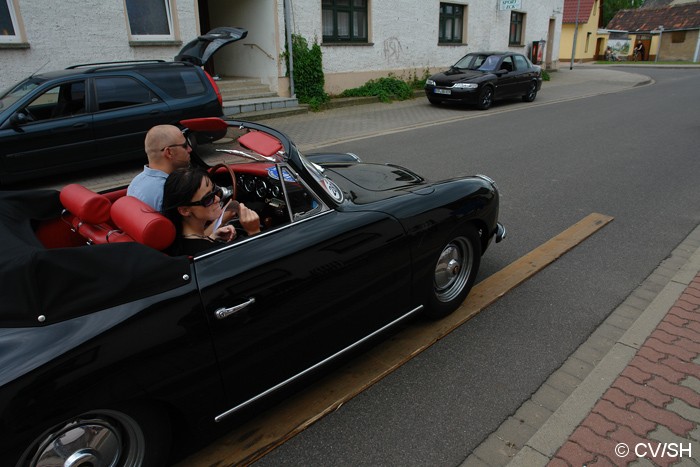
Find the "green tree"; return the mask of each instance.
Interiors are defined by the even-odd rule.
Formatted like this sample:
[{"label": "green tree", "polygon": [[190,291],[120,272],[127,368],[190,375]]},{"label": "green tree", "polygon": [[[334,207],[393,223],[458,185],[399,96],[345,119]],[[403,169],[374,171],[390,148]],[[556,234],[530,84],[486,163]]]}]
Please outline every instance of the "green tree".
[{"label": "green tree", "polygon": [[603,21],[606,26],[612,19],[619,10],[628,9],[634,9],[638,8],[644,4],[644,0],[603,0]]}]

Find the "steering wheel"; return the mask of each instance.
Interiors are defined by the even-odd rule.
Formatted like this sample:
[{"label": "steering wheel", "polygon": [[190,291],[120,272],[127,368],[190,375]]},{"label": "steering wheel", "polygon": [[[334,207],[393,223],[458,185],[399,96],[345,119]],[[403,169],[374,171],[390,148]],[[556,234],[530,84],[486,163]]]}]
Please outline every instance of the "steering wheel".
[{"label": "steering wheel", "polygon": [[33,122],[37,120],[35,115],[30,111],[29,107],[25,107],[21,112],[22,112],[25,114],[27,123],[28,122]]},{"label": "steering wheel", "polygon": [[208,169],[209,176],[213,179],[215,175],[221,168],[225,168],[231,179],[232,199],[236,200],[237,196],[237,187],[236,176],[231,166],[227,164],[223,164],[218,164]]}]

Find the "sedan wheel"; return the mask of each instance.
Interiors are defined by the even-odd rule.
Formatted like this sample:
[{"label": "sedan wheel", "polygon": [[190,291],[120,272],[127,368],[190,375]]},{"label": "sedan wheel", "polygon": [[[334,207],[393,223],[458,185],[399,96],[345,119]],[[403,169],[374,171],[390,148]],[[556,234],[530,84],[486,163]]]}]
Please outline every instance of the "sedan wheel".
[{"label": "sedan wheel", "polygon": [[436,261],[432,281],[432,292],[426,312],[426,315],[432,318],[440,318],[446,316],[456,309],[463,302],[473,285],[480,265],[481,253],[479,237],[475,230],[472,226],[466,226],[456,235],[447,242],[442,249]]},{"label": "sedan wheel", "polygon": [[[25,462],[21,464],[36,467],[54,466],[79,467],[86,466],[97,467],[118,466],[131,467],[151,465],[147,457],[153,458],[164,457],[164,449],[168,446],[158,443],[155,438],[166,439],[154,429],[151,420],[143,418],[139,421],[123,412],[105,410],[85,414],[56,427],[38,438],[31,449],[25,456]],[[149,444],[147,453],[147,439]],[[152,438],[147,435],[154,434]]]},{"label": "sedan wheel", "polygon": [[477,108],[481,110],[486,110],[490,108],[493,102],[493,89],[489,86],[484,86],[480,92],[477,105]]},{"label": "sedan wheel", "polygon": [[535,82],[531,82],[529,86],[527,94],[525,94],[521,99],[525,102],[531,102],[535,100],[537,93],[537,86]]}]

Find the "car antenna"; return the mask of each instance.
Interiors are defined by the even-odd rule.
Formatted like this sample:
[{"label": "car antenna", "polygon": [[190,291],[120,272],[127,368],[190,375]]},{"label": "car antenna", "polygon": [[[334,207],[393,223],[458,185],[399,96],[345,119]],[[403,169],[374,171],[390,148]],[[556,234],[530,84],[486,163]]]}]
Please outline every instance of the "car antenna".
[{"label": "car antenna", "polygon": [[33,77],[43,69],[50,61],[51,60],[47,60],[46,62],[33,73],[29,76],[32,77]]}]

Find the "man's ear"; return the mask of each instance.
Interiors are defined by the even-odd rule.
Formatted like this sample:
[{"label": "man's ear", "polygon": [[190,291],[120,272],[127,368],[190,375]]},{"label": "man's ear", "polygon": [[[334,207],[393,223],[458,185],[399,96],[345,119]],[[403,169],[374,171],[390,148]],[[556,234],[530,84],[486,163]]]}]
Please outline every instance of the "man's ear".
[{"label": "man's ear", "polygon": [[189,208],[190,207],[182,206],[177,208],[179,213],[182,217],[187,217],[190,215],[191,211]]}]

